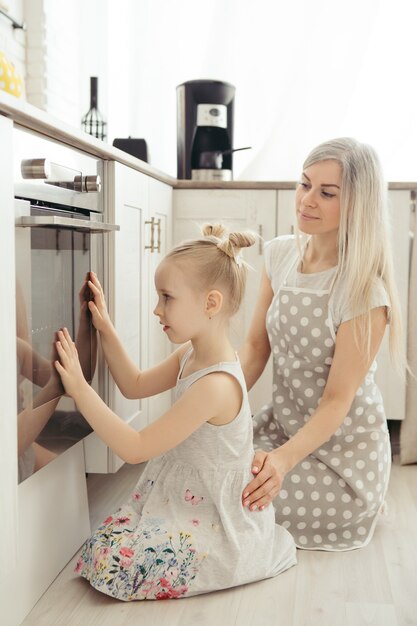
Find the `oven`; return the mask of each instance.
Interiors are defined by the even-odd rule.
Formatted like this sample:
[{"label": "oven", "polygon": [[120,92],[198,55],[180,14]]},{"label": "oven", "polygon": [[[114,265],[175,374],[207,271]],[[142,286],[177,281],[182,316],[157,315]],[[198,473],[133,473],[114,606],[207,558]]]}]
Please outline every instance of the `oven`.
[{"label": "oven", "polygon": [[98,355],[96,334],[87,304],[91,294],[86,281],[90,271],[95,271],[103,282],[106,236],[118,229],[118,225],[106,223],[104,219],[105,196],[104,189],[105,163],[99,159],[16,126],[14,130],[14,176],[16,275],[16,315],[18,460],[19,480],[23,480],[54,459],[59,454],[91,432],[89,425],[79,413],[72,399],[66,396],[53,363],[57,357],[55,346],[57,330],[66,326],[76,343],[84,375],[106,402],[104,366]]}]

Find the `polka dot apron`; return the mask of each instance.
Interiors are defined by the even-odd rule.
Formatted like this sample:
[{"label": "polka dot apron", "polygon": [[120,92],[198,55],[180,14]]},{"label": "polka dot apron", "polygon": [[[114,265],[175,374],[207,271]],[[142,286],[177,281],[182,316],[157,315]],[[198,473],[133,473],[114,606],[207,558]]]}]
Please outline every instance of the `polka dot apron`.
[{"label": "polka dot apron", "polygon": [[[388,482],[391,458],[389,436],[380,392],[374,381],[375,362],[359,388],[345,420],[330,439],[301,462],[286,476],[282,488],[274,502],[277,523],[281,524],[291,532],[298,548],[334,551],[349,550],[365,546],[372,536],[377,518],[383,504]],[[307,422],[318,406],[327,380],[334,352],[336,337],[329,304],[331,288],[321,290],[298,287],[296,279],[291,287],[287,280],[295,264],[287,272],[284,282],[275,294],[267,315],[267,329],[273,357],[273,401],[254,418],[255,448],[270,451],[282,445]],[[308,283],[308,274],[302,277]]]}]

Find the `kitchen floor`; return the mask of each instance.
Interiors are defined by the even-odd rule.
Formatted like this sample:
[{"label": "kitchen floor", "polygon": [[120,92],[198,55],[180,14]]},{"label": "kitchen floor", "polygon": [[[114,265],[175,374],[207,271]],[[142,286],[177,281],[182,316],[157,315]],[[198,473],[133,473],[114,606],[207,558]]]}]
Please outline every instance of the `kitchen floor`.
[{"label": "kitchen floor", "polygon": [[[187,599],[127,603],[115,600],[96,591],[83,579],[73,573],[76,555],[57,578],[24,621],[22,626],[115,626],[129,624],[137,626],[373,626],[417,626],[417,465],[400,466],[396,460],[393,465],[387,501],[388,513],[379,520],[372,542],[365,549],[339,553],[298,551],[298,565],[275,578],[241,587]],[[116,475],[89,475],[88,482],[91,511],[91,526],[95,526],[126,499],[137,479],[142,467],[124,466]]]}]

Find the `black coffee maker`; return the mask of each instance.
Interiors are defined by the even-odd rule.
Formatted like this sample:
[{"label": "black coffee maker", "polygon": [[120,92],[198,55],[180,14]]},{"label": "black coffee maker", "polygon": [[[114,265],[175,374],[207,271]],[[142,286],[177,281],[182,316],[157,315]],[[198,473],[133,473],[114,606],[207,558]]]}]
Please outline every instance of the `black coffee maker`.
[{"label": "black coffee maker", "polygon": [[188,179],[204,181],[227,180],[232,180],[233,130],[233,110],[235,87],[229,83],[213,80],[192,80],[179,85],[177,89],[177,175],[178,179]]}]

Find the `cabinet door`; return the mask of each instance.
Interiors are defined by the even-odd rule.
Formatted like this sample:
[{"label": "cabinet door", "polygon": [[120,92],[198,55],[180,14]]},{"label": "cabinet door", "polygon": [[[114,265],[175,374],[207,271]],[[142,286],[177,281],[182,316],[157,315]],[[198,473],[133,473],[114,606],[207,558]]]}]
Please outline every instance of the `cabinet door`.
[{"label": "cabinet door", "polygon": [[[148,345],[147,324],[149,304],[148,278],[149,274],[148,256],[145,252],[145,246],[149,245],[148,208],[149,179],[145,175],[119,163],[109,162],[108,167],[108,219],[120,225],[120,231],[108,235],[106,255],[107,265],[105,271],[104,284],[109,312],[121,340],[131,359],[141,367],[146,367],[148,360]],[[137,429],[147,424],[148,400],[128,400],[121,394],[109,373],[107,373],[107,393],[109,405],[117,415]],[[116,472],[123,463],[93,432],[86,440],[86,456],[87,472]]]},{"label": "cabinet door", "polygon": [[[232,342],[237,348],[241,346],[248,330],[257,298],[263,265],[263,243],[276,235],[276,190],[238,190],[175,190],[174,195],[174,245],[185,239],[198,237],[201,232],[201,226],[205,223],[220,222],[231,230],[251,230],[260,236],[259,242],[254,246],[243,251],[244,257],[252,268],[248,274],[245,298],[239,313],[232,322],[231,329]],[[249,394],[253,414],[257,412],[263,405],[269,402],[272,392],[272,365],[269,361],[264,372]]]},{"label": "cabinet door", "polygon": [[295,222],[295,190],[277,190],[277,235],[294,234]]},{"label": "cabinet door", "polygon": [[[148,221],[152,222],[149,226],[154,228],[154,237],[153,246],[148,249],[149,266],[148,295],[148,367],[153,367],[168,357],[171,352],[172,346],[163,332],[159,323],[159,319],[152,313],[157,300],[154,282],[154,275],[157,267],[172,245],[172,190],[170,186],[151,178],[149,178],[149,215]],[[148,399],[148,423],[152,422],[168,410],[171,405],[171,390]]]},{"label": "cabinet door", "polygon": [[[410,217],[410,190],[389,190],[389,202],[392,227],[391,232],[394,266],[394,276],[399,297],[402,316],[403,330],[403,345],[406,350],[408,299],[409,262],[410,256],[410,235],[409,231]],[[400,376],[395,370],[390,362],[389,349],[389,333],[387,328],[377,359],[378,366],[375,377],[377,383],[381,391],[384,401],[385,412],[388,419],[402,420],[405,416],[406,382],[404,377]]]}]

